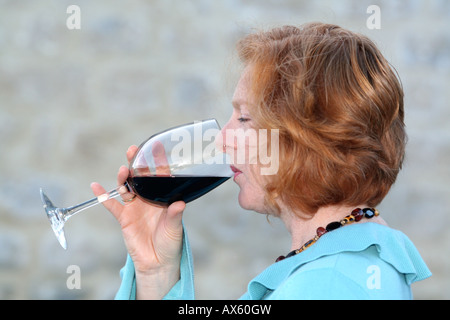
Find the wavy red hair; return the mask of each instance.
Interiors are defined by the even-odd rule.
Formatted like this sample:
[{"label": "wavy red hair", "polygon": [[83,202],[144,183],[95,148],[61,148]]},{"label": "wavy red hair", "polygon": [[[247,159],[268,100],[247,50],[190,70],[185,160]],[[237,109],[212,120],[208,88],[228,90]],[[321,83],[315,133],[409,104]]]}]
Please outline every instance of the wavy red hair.
[{"label": "wavy red hair", "polygon": [[237,45],[239,56],[246,66],[251,66],[251,93],[254,103],[249,111],[257,128],[279,129],[280,164],[277,174],[270,177],[266,186],[267,201],[279,210],[277,203],[279,199],[292,210],[310,214],[315,213],[320,207],[338,204],[352,206],[363,204],[377,206],[386,195],[394,182],[402,165],[407,137],[404,128],[403,90],[396,73],[371,40],[363,35],[354,33],[335,25],[319,23],[311,23],[299,27],[287,26],[249,35],[242,39]]}]

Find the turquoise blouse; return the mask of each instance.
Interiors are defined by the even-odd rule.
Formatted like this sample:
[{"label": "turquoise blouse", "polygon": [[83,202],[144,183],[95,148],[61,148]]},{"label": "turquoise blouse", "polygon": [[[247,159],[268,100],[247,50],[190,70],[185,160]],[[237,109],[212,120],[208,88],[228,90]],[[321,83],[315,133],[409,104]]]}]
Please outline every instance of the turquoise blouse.
[{"label": "turquoise blouse", "polygon": [[[240,297],[245,300],[277,299],[412,299],[411,283],[430,277],[431,273],[412,242],[401,232],[379,224],[369,222],[365,223],[349,225],[325,234],[316,243],[306,250],[294,256],[272,264],[250,282],[245,293]],[[194,299],[193,260],[186,232],[184,232],[182,256],[180,270],[180,279],[165,297],[165,299]],[[135,282],[134,265],[129,255],[121,273],[122,282],[115,299],[135,299]]]}]

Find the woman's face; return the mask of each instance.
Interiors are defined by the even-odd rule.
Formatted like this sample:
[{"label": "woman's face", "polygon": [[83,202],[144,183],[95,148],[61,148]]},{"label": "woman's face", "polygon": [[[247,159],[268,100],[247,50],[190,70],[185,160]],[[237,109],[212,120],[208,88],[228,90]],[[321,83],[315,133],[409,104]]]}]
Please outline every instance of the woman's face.
[{"label": "woman's face", "polygon": [[255,158],[258,141],[257,140],[257,131],[252,126],[253,122],[252,117],[249,111],[249,97],[250,74],[247,67],[242,74],[235,90],[232,101],[233,109],[232,116],[222,129],[222,134],[224,145],[224,151],[229,155],[232,162],[233,163],[231,167],[234,173],[234,181],[240,188],[238,199],[241,207],[245,209],[252,210],[262,213],[268,213],[265,204],[264,197],[265,193],[258,165]]}]

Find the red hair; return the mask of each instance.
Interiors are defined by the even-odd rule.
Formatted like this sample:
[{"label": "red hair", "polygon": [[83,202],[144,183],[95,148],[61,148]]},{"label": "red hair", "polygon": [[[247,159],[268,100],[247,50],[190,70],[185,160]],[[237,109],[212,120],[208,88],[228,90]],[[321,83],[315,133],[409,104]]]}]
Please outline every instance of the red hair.
[{"label": "red hair", "polygon": [[276,204],[279,199],[292,209],[311,214],[315,213],[320,207],[339,204],[353,206],[364,204],[374,207],[381,202],[395,181],[402,164],[407,136],[404,129],[403,91],[397,75],[372,41],[366,37],[333,25],[312,22],[299,28],[287,26],[246,36],[238,44],[238,52],[245,65],[250,66],[251,78],[251,93],[254,103],[249,109],[257,128],[279,129],[280,164],[277,174],[270,177],[266,186],[267,201],[279,210]]}]

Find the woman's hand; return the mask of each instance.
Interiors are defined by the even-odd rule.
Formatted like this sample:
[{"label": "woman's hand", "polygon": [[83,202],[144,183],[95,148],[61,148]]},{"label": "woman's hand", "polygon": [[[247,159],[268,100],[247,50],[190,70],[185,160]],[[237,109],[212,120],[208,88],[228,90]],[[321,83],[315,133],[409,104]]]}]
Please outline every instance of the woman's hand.
[{"label": "woman's hand", "polygon": [[[121,227],[127,250],[134,263],[136,275],[137,299],[144,298],[159,299],[163,297],[179,279],[180,273],[179,268],[181,259],[183,230],[182,225],[182,214],[186,204],[181,201],[176,202],[167,207],[162,207],[144,202],[138,198],[125,202],[135,196],[130,193],[123,194],[124,204],[114,199],[107,200],[103,204],[114,216],[118,221]],[[128,178],[129,172],[127,167],[123,166],[119,169],[118,178],[118,184],[123,185]],[[105,189],[97,183],[92,183],[91,187],[95,195],[105,194]],[[127,152],[127,158],[130,163],[138,148],[135,146],[131,146]],[[170,174],[170,172],[158,172],[158,174]]]}]

